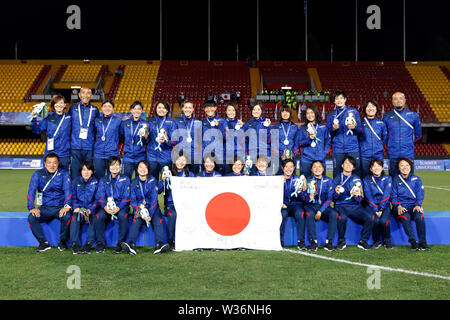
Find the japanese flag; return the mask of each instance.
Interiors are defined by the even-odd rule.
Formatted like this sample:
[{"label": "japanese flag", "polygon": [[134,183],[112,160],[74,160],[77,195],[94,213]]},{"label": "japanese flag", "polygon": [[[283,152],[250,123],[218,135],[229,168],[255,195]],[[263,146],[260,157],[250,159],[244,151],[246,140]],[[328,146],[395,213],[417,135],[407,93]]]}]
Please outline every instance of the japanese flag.
[{"label": "japanese flag", "polygon": [[283,202],[283,176],[241,176],[239,177],[219,177],[197,178],[173,177],[171,182],[173,198],[177,216],[175,236],[176,242],[176,251],[189,250],[197,248],[211,248],[222,249],[243,248],[265,250],[282,250],[280,239],[281,209]]}]

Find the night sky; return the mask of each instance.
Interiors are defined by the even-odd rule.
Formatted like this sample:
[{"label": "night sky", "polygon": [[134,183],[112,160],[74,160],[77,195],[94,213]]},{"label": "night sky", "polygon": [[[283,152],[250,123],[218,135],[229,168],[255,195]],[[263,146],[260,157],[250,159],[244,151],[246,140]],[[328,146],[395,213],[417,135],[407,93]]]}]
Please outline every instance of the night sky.
[{"label": "night sky", "polygon": [[[37,1],[30,4],[17,1],[3,0],[0,5],[0,23],[2,44],[0,48],[0,59],[15,59],[16,42],[18,59],[137,59],[160,60],[160,1],[142,1],[130,0],[118,3],[110,1]],[[356,61],[373,61],[403,61],[403,0],[308,0],[308,61]],[[256,0],[211,0],[210,60],[242,60],[257,55],[257,21]],[[162,11],[162,60],[208,60],[208,0],[182,1],[163,0]],[[259,60],[305,60],[305,18],[303,1],[260,1]],[[430,1],[406,1],[406,61],[450,60],[450,1]],[[67,30],[66,21],[70,15],[66,13],[67,6],[77,4],[81,10],[81,30]],[[366,11],[369,5],[379,5],[381,12],[381,30],[369,30],[365,24],[370,15]],[[356,54],[356,12],[358,16],[357,33],[358,50]]]}]

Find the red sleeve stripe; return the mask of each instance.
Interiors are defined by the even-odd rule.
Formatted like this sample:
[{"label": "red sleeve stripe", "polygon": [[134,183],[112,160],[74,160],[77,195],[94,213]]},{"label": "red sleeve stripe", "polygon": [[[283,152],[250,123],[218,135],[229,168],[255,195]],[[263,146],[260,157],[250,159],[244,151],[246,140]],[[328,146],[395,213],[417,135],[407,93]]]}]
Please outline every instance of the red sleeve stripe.
[{"label": "red sleeve stripe", "polygon": [[384,199],[380,202],[380,204],[385,201],[389,199],[390,197],[390,195]]},{"label": "red sleeve stripe", "polygon": [[34,201],[30,198],[29,194],[27,192],[27,197],[33,204],[34,205],[35,205]]},{"label": "red sleeve stripe", "polygon": [[422,138],[422,136],[420,136],[420,137],[413,141],[416,142]]}]

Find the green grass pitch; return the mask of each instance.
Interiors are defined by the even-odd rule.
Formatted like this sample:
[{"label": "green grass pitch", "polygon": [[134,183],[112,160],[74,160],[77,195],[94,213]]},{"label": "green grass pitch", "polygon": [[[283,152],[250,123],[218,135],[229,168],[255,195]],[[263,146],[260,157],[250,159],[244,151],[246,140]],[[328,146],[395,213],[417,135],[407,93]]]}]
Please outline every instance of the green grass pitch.
[{"label": "green grass pitch", "polygon": [[[71,250],[60,252],[55,248],[37,255],[34,247],[0,247],[0,299],[152,299],[189,300],[266,299],[270,300],[365,299],[450,300],[450,245],[433,245],[430,252],[411,252],[408,246],[395,246],[390,252],[382,248],[365,252],[352,245],[340,252],[327,252],[320,248],[316,255],[358,263],[393,268],[389,270],[381,270],[379,274],[379,287],[370,289],[367,284],[371,275],[366,266],[325,260],[288,251],[277,252],[248,250],[244,251],[226,250],[214,252],[172,252],[153,256],[153,247],[138,247],[138,255],[132,256],[123,254],[113,255],[108,247],[106,254],[72,255]],[[26,210],[26,194],[32,170],[0,170],[0,211],[17,212]],[[428,211],[448,211],[447,201],[450,197],[450,172],[417,172],[424,182],[426,195],[423,208]],[[72,264],[80,268],[80,289],[69,289],[68,284],[71,274],[66,272]],[[415,271],[419,274],[408,274],[401,270]],[[447,279],[433,277],[433,275],[443,276]]]}]

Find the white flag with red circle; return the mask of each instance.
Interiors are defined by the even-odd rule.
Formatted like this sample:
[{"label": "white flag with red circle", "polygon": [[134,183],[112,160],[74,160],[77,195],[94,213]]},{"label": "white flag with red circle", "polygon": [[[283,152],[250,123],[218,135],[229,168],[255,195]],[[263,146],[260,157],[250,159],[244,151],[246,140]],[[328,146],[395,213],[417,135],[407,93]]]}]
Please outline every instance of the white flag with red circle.
[{"label": "white flag with red circle", "polygon": [[192,250],[198,248],[224,249],[243,248],[263,250],[282,250],[280,239],[281,209],[283,202],[283,176],[243,176],[239,177],[207,177],[199,178],[171,177],[172,194],[177,215],[175,238],[175,251]]}]

